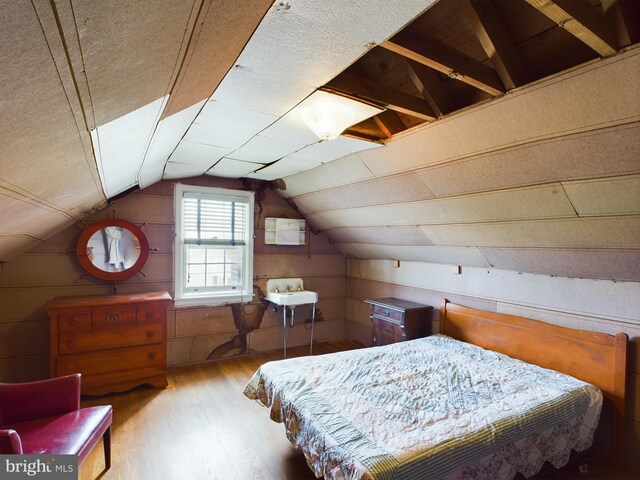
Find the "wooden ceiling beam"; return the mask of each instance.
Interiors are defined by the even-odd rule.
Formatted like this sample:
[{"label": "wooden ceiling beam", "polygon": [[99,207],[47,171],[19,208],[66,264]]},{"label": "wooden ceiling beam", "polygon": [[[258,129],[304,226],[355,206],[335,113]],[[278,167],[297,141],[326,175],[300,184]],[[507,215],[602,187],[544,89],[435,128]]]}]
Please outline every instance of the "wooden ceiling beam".
[{"label": "wooden ceiling beam", "polygon": [[367,78],[350,73],[345,72],[327,83],[322,89],[342,94],[356,99],[360,99],[378,104],[392,110],[410,115],[426,120],[433,120],[437,117],[429,105],[425,100],[385,86]]},{"label": "wooden ceiling beam", "polygon": [[405,130],[406,130],[406,125],[402,121],[400,117],[395,111],[391,110],[387,110],[373,117],[373,121],[374,120],[381,130],[387,137],[391,137],[396,134]]},{"label": "wooden ceiling beam", "polygon": [[526,83],[527,79],[526,72],[512,41],[498,16],[493,3],[489,0],[462,0],[463,9],[477,37],[505,87],[509,90]]},{"label": "wooden ceiling beam", "polygon": [[405,30],[399,33],[389,40],[382,42],[380,46],[393,52],[420,63],[486,92],[493,96],[503,95],[505,89],[495,70],[443,43],[428,37],[415,35]]},{"label": "wooden ceiling beam", "polygon": [[361,132],[352,128],[349,128],[342,133],[341,136],[362,140],[369,141],[375,143],[382,143],[383,138],[374,135],[369,133]]},{"label": "wooden ceiling beam", "polygon": [[599,14],[597,10],[584,0],[525,0],[531,5],[591,48],[603,57],[614,55],[617,51],[616,42],[612,33],[609,29],[605,17]]},{"label": "wooden ceiling beam", "polygon": [[421,94],[430,105],[438,117],[451,112],[457,109],[457,107],[449,92],[434,70],[422,64],[405,58],[409,77]]}]

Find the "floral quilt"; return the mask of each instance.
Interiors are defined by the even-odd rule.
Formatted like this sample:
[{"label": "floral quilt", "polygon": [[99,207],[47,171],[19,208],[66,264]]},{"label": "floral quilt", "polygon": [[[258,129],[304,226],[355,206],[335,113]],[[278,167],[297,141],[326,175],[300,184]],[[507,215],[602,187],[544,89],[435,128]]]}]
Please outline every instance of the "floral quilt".
[{"label": "floral quilt", "polygon": [[244,394],[268,407],[272,420],[284,423],[287,436],[293,445],[301,449],[316,477],[328,479],[511,479],[519,472],[528,477],[538,472],[546,460],[558,467],[567,463],[571,449],[580,451],[590,447],[600,414],[603,396],[598,388],[569,376],[533,365],[441,335],[384,346],[266,363],[258,369],[245,388]]}]

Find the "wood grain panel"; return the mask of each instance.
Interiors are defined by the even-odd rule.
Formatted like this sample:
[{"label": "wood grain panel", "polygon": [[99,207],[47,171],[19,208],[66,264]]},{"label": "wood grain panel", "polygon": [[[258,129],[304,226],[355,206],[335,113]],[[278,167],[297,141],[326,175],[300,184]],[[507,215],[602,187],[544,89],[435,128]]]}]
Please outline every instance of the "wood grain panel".
[{"label": "wood grain panel", "polygon": [[397,203],[434,198],[434,196],[421,178],[413,173],[395,176],[355,183],[342,187],[338,187],[298,196],[293,199],[303,213],[307,215],[321,211],[350,208],[375,204]]},{"label": "wood grain panel", "polygon": [[491,265],[476,247],[419,246],[402,246],[367,244],[361,243],[356,244],[346,243],[339,243],[338,247],[342,253],[348,257],[363,259],[388,259],[390,258],[398,260],[417,261],[448,264],[453,265],[462,264],[470,266],[487,267]]},{"label": "wood grain panel", "polygon": [[640,141],[640,124],[634,123],[628,125],[603,129],[538,141],[523,145],[508,148],[421,170],[417,173],[437,197],[450,196],[483,191],[582,178],[589,178],[637,173],[640,169]]},{"label": "wood grain panel", "polygon": [[480,252],[494,268],[552,275],[587,278],[608,279],[614,279],[620,281],[640,281],[640,250],[594,249],[575,249],[567,248],[563,249],[543,248],[489,248],[479,247]]},{"label": "wood grain panel", "polygon": [[345,227],[328,230],[323,232],[330,237],[332,241],[339,243],[361,243],[402,246],[408,245],[423,246],[433,245],[429,238],[416,226],[397,226],[395,227],[386,226],[382,227]]},{"label": "wood grain panel", "polygon": [[150,223],[165,224],[173,225],[174,221],[173,206],[173,197],[154,195],[147,195],[141,191],[126,196],[113,202],[111,206],[89,217],[86,221],[90,222],[113,217],[122,218],[136,224]]},{"label": "wood grain panel", "polygon": [[310,258],[302,255],[254,255],[254,276],[265,278],[283,278],[294,277],[302,272],[309,272],[302,275],[303,278],[310,276],[311,271],[315,275],[325,276],[330,275],[340,275],[345,273],[346,265],[344,257],[339,254],[334,255],[314,255]]},{"label": "wood grain panel", "polygon": [[347,321],[345,325],[345,339],[349,341],[355,342],[362,345],[367,347],[371,346],[372,334],[371,335],[372,329],[371,325],[363,325],[363,324],[351,321]]},{"label": "wood grain panel", "polygon": [[364,180],[375,177],[367,167],[366,167],[358,155],[350,155],[315,168],[284,179],[287,184],[287,189],[282,193],[286,197],[295,197],[305,193],[311,192]]},{"label": "wood grain panel", "polygon": [[358,226],[403,225],[417,225],[517,220],[524,219],[567,217],[575,217],[575,212],[559,184],[552,184],[535,187],[530,187],[450,198],[429,200],[417,202],[381,205],[321,212],[307,216],[308,220],[317,228],[324,230],[341,227]]},{"label": "wood grain panel", "polygon": [[0,338],[5,339],[11,339],[11,341],[3,341],[0,348],[0,358],[6,359],[15,356],[32,355],[48,353],[49,349],[49,328],[48,321],[43,319],[38,321],[12,322],[3,322],[0,326]]},{"label": "wood grain panel", "polygon": [[476,245],[480,247],[525,248],[545,248],[550,247],[583,248],[640,249],[640,216],[627,216],[621,217],[587,218],[555,220],[511,222],[490,224],[425,226],[421,227],[425,233],[435,244],[454,246]]},{"label": "wood grain panel", "polygon": [[219,346],[231,340],[237,335],[237,332],[227,332],[217,334],[201,335],[190,337],[177,338],[168,340],[167,349],[167,366],[173,366],[194,363],[200,363],[205,361],[210,352]]},{"label": "wood grain panel", "polygon": [[176,319],[176,338],[225,332],[234,332],[236,329],[231,310],[228,306],[215,308],[180,308],[175,311]]},{"label": "wood grain panel", "polygon": [[35,237],[21,234],[12,234],[8,235],[0,235],[0,262],[8,262],[30,248],[35,246],[41,242],[42,238]]},{"label": "wood grain panel", "polygon": [[640,214],[640,175],[630,175],[630,176],[570,182],[563,182],[563,188],[580,217],[589,216]]}]

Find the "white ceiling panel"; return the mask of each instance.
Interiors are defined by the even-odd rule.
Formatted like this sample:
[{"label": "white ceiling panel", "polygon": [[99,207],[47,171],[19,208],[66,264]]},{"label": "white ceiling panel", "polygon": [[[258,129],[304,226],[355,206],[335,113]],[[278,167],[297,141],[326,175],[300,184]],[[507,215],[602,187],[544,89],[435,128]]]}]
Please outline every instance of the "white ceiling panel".
[{"label": "white ceiling panel", "polygon": [[198,168],[200,172],[198,175],[202,174],[232,150],[228,148],[213,146],[192,142],[182,141],[171,155],[168,164],[170,162],[194,166]]},{"label": "white ceiling panel", "polygon": [[251,178],[270,181],[279,178],[283,178],[318,166],[321,163],[316,163],[301,159],[296,158],[292,156],[288,156],[248,176]]},{"label": "white ceiling panel", "polygon": [[143,164],[138,177],[140,187],[144,188],[153,184],[162,179],[164,167],[167,160],[185,133],[204,104],[204,100],[191,107],[165,118],[159,122],[152,139],[151,144],[144,159]]},{"label": "white ceiling panel", "polygon": [[255,163],[241,161],[228,158],[223,158],[205,173],[213,176],[234,178],[245,177],[255,170],[256,170],[262,167],[264,165]]},{"label": "white ceiling panel", "polygon": [[257,133],[263,130],[276,121],[278,117],[248,109],[240,108],[228,105],[221,102],[209,100],[204,106],[196,121],[186,134],[185,140],[212,145],[234,148],[239,148]]},{"label": "white ceiling panel", "polygon": [[296,138],[285,139],[277,139],[256,135],[251,140],[241,147],[227,156],[231,158],[239,160],[265,164],[273,162],[280,159],[305,147],[305,145],[300,143]]},{"label": "white ceiling panel", "polygon": [[349,154],[369,149],[382,147],[382,144],[342,136],[330,141],[324,141],[315,143],[306,147],[295,154],[297,158],[312,160],[324,163],[343,157]]},{"label": "white ceiling panel", "polygon": [[308,145],[319,142],[318,138],[304,123],[298,112],[296,110],[292,110],[277,121],[261,132],[261,135],[276,139],[287,139],[293,137],[297,138],[302,143]]},{"label": "white ceiling panel", "polygon": [[203,168],[199,166],[191,164],[186,164],[175,162],[170,161],[166,163],[166,164],[163,176],[164,179],[175,179],[186,178],[190,177],[199,176],[203,174]]},{"label": "white ceiling panel", "polygon": [[157,122],[169,96],[165,96],[155,101],[91,131],[94,145],[94,151],[99,168],[102,182],[108,197],[112,197],[137,184],[137,175],[142,164],[143,158]]}]

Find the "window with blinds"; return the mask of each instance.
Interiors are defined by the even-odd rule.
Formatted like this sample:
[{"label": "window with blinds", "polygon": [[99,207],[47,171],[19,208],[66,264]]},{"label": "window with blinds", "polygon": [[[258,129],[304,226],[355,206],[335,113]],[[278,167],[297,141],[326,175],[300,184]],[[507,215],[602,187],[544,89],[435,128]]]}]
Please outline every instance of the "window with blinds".
[{"label": "window with blinds", "polygon": [[251,254],[251,241],[253,233],[253,194],[249,192],[215,189],[200,187],[176,186],[176,199],[180,203],[176,207],[176,224],[177,228],[176,257],[181,257],[181,262],[176,261],[176,287],[176,293],[180,287],[181,297],[226,296],[240,296],[252,293]]}]

